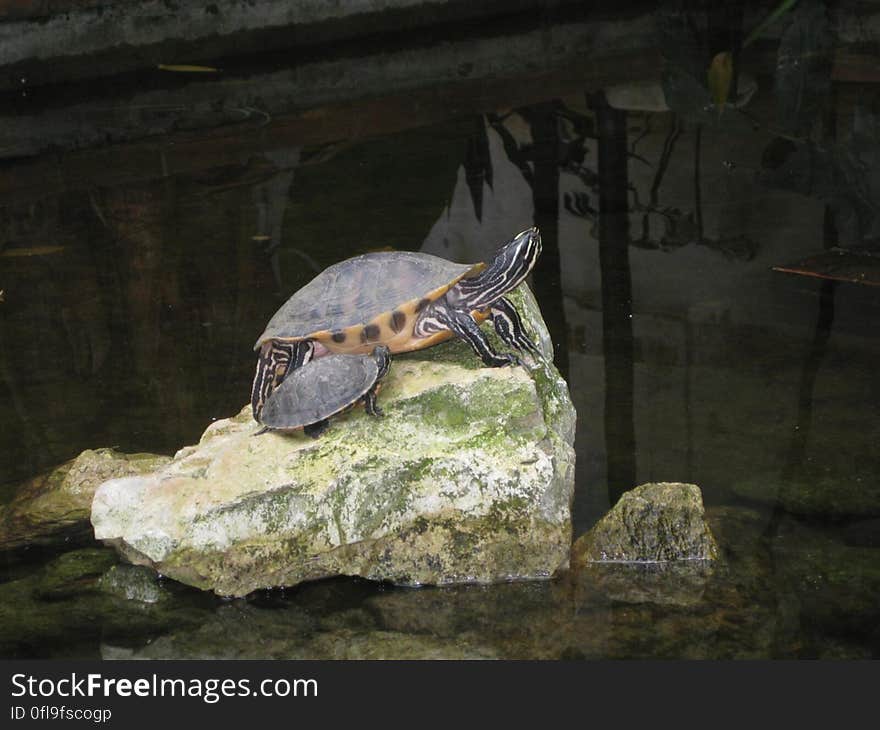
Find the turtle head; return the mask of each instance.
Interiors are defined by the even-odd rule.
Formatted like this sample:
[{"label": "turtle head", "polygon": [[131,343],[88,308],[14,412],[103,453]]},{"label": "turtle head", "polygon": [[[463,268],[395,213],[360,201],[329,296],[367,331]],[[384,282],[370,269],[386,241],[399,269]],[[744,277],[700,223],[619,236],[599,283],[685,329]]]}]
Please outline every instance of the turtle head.
[{"label": "turtle head", "polygon": [[263,406],[271,393],[275,386],[274,380],[278,362],[276,355],[273,351],[271,340],[260,346],[255,376],[252,386],[251,399],[253,418],[259,422],[262,412]]},{"label": "turtle head", "polygon": [[313,342],[307,340],[288,343],[272,340],[268,340],[260,346],[255,376],[252,387],[251,400],[253,416],[256,421],[261,422],[263,408],[269,398],[288,373],[302,366],[311,360],[315,351],[315,346]]},{"label": "turtle head", "polygon": [[507,289],[509,290],[518,285],[529,273],[539,257],[542,250],[542,242],[540,233],[537,227],[533,227],[521,232],[500,247],[492,264],[492,268],[501,258],[501,263],[511,280],[516,282]]},{"label": "turtle head", "polygon": [[530,272],[539,257],[542,247],[540,233],[535,226],[518,234],[500,247],[486,269],[474,277],[462,280],[456,287],[458,296],[466,309],[473,310],[482,309],[490,305],[520,284]]}]

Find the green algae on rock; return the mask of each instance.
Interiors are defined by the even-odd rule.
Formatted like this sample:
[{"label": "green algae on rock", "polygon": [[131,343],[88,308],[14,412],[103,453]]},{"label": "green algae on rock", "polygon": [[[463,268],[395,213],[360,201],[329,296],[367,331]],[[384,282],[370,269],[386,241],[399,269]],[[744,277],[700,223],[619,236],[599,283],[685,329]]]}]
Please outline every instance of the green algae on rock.
[{"label": "green algae on rock", "polygon": [[625,493],[614,507],[586,534],[577,540],[573,548],[573,560],[579,564],[598,562],[618,562],[698,560],[714,560],[718,554],[717,545],[706,521],[701,492],[697,485],[676,483],[653,483],[639,486]]},{"label": "green algae on rock", "polygon": [[181,449],[171,463],[152,474],[108,481],[97,490],[91,514],[96,537],[114,545],[130,562],[151,567],[169,577],[223,595],[244,595],[259,588],[286,586],[333,575],[353,575],[405,585],[475,583],[545,578],[568,565],[571,534],[570,508],[573,491],[575,415],[566,384],[550,361],[549,337],[531,293],[524,286],[510,295],[548,360],[526,367],[485,368],[464,343],[454,342],[394,359],[379,398],[386,415],[379,421],[358,409],[336,419],[318,441],[299,433],[267,433],[259,436],[247,406],[237,416],[211,424],[197,445]]},{"label": "green algae on rock", "polygon": [[170,461],[169,457],[152,454],[125,454],[110,448],[83,451],[79,456],[44,474],[23,483],[10,503],[0,507],[0,548],[8,549],[36,543],[46,544],[60,541],[72,531],[88,530],[90,510],[94,492],[102,482],[114,478],[152,472]]}]

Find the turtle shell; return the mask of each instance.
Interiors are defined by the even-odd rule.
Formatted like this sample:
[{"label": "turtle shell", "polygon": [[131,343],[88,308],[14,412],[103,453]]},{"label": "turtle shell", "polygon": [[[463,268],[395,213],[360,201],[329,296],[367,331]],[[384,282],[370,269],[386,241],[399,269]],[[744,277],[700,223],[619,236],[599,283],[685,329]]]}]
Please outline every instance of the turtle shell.
[{"label": "turtle shell", "polygon": [[390,344],[392,352],[406,351],[417,314],[427,303],[440,297],[459,280],[484,268],[485,264],[460,264],[427,254],[414,252],[376,252],[351,258],[329,267],[298,291],[277,311],[256,343],[256,351],[269,339],[290,342],[306,339],[318,340],[333,352],[369,352],[378,343]]},{"label": "turtle shell", "polygon": [[260,419],[263,425],[276,429],[294,429],[323,420],[355,403],[375,384],[378,376],[378,368],[375,358],[370,355],[330,355],[312,361],[288,375],[265,402]]}]

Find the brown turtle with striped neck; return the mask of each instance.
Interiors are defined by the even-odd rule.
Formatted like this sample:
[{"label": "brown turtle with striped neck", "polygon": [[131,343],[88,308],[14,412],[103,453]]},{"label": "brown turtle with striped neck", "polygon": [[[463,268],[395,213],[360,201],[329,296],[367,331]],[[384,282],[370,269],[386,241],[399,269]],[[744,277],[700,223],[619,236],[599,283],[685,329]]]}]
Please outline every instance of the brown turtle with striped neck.
[{"label": "brown turtle with striped neck", "polygon": [[[520,284],[530,272],[541,252],[541,237],[536,227],[520,233],[499,248],[490,263],[460,264],[419,252],[378,252],[356,256],[329,267],[294,294],[271,319],[254,347],[259,356],[251,396],[254,419],[273,429],[262,417],[266,404],[292,371],[305,368],[299,379],[307,379],[310,361],[333,354],[364,357],[383,345],[390,353],[400,353],[426,348],[455,336],[465,339],[488,367],[497,367],[521,363],[516,353],[496,353],[478,325],[489,318],[502,341],[514,349],[539,354],[537,347],[526,334],[517,311],[504,295]],[[308,434],[317,435],[327,427],[326,417],[303,426]],[[379,414],[372,396],[368,412]]]}]

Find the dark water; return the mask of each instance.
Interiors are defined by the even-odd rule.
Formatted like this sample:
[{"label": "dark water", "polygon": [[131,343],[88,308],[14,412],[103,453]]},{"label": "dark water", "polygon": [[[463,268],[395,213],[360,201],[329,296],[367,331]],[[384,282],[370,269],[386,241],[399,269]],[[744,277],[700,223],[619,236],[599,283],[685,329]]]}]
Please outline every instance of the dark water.
[{"label": "dark water", "polygon": [[[0,646],[3,656],[312,657],[728,658],[875,657],[880,653],[880,405],[880,287],[773,271],[839,245],[877,278],[878,153],[869,85],[835,84],[816,66],[792,82],[772,64],[753,73],[758,89],[740,108],[709,109],[684,72],[666,81],[676,110],[650,110],[646,89],[634,91],[626,111],[609,107],[599,94],[604,84],[580,88],[570,67],[543,68],[547,97],[528,78],[529,104],[516,84],[475,94],[444,84],[430,89],[431,111],[417,114],[397,97],[325,111],[324,126],[297,126],[277,113],[230,119],[190,119],[169,130],[174,149],[133,131],[110,146],[77,148],[68,134],[60,150],[0,163],[0,410],[0,488],[8,501],[20,481],[96,446],[170,454],[246,403],[254,364],[252,343],[280,303],[324,267],[343,258],[379,248],[426,251],[462,261],[482,260],[498,243],[532,224],[542,228],[545,252],[532,280],[578,412],[575,536],[585,532],[625,489],[651,480],[698,483],[724,556],[715,570],[670,577],[658,568],[622,568],[539,583],[410,591],[339,579],[227,602],[118,564],[113,553],[79,537],[56,548],[7,553],[1,561]],[[187,93],[185,88],[150,90],[152,104]],[[144,116],[134,91],[114,108]],[[370,128],[344,135],[369,115]],[[44,99],[34,118],[52,114]],[[671,52],[674,68],[693,69]]]}]

